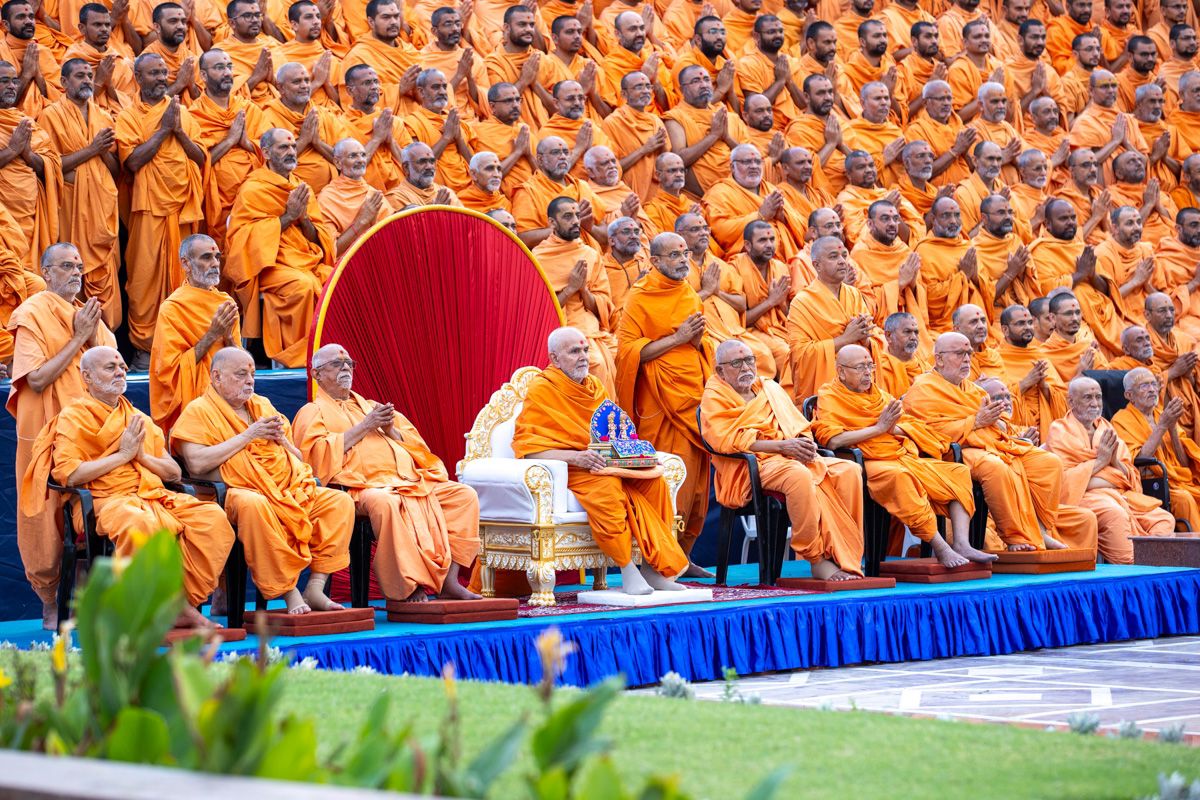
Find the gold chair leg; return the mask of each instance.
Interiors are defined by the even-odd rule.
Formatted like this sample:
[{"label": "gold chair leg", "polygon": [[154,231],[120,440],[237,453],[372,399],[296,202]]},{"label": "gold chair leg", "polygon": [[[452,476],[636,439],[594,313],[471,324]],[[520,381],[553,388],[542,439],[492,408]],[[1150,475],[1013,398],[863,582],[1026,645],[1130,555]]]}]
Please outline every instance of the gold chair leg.
[{"label": "gold chair leg", "polygon": [[607,568],[603,567],[598,567],[593,570],[593,581],[592,590],[600,591],[608,589],[607,578]]},{"label": "gold chair leg", "polygon": [[553,561],[542,560],[531,563],[526,572],[527,579],[533,591],[529,601],[530,605],[547,607],[556,605],[554,593],[555,579],[555,565]]},{"label": "gold chair leg", "polygon": [[495,592],[494,582],[495,576],[495,570],[485,563],[481,565],[480,573],[481,585],[481,593],[484,598],[495,598]]}]

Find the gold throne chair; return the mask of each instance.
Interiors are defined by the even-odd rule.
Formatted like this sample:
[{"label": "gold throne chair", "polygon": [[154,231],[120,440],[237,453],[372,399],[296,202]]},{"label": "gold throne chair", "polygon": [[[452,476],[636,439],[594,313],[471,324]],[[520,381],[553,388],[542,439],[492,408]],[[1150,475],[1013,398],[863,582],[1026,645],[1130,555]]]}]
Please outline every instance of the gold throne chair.
[{"label": "gold throne chair", "polygon": [[[617,565],[600,551],[591,534],[586,513],[567,486],[568,468],[564,461],[514,458],[512,446],[515,424],[531,380],[541,372],[537,367],[519,368],[479,413],[467,437],[465,456],[456,467],[459,481],[476,489],[480,506],[480,563],[483,596],[494,597],[494,569],[523,570],[533,590],[529,603],[538,606],[554,606],[555,573],[559,570],[596,569],[593,589],[607,589],[605,568]],[[675,512],[676,495],[686,476],[685,464],[678,456],[659,452],[658,457]],[[642,563],[636,540],[633,544],[633,562]],[[680,529],[680,518],[675,514],[676,529]]]}]

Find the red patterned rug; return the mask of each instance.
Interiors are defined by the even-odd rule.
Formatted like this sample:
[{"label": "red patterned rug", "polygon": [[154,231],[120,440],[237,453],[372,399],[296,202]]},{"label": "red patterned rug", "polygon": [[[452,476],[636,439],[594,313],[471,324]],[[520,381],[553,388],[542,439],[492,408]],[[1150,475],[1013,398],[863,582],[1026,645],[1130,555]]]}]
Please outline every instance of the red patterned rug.
[{"label": "red patterned rug", "polygon": [[[527,604],[527,598],[523,598],[518,614],[522,618],[527,618],[589,613],[635,610],[633,607],[577,603],[578,591],[568,591],[555,593],[556,605],[551,607],[536,607]],[[712,602],[732,602],[813,594],[818,592],[756,586],[744,586],[722,587],[696,583],[684,583],[690,588],[711,588],[714,594]]]}]

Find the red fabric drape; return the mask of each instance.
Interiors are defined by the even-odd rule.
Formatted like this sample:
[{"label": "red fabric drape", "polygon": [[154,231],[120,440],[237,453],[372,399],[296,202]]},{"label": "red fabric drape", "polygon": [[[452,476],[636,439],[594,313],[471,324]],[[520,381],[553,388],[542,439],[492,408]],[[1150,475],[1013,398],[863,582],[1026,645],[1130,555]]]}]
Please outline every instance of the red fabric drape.
[{"label": "red fabric drape", "polygon": [[309,362],[314,348],[331,343],[343,344],[356,362],[354,389],[365,397],[391,403],[414,423],[435,454],[442,458],[452,476],[465,448],[464,438],[481,408],[518,367],[547,364],[546,340],[549,333],[562,324],[554,297],[529,253],[497,223],[468,212],[437,207],[399,213],[385,222],[344,259],[326,289],[310,340]]}]

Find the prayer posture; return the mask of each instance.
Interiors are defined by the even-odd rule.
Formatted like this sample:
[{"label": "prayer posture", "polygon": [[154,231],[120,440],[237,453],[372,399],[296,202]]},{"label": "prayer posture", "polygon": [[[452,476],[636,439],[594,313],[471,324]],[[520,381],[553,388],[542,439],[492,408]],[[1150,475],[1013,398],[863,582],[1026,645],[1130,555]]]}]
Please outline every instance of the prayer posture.
[{"label": "prayer posture", "polygon": [[[684,460],[687,476],[677,495],[677,509],[686,521],[681,543],[685,553],[690,552],[701,531],[707,509],[710,459],[701,441],[695,414],[705,383],[712,374],[714,341],[707,333],[702,301],[686,281],[689,271],[689,251],[683,238],[671,232],[653,238],[650,255],[655,269],[630,289],[618,329],[617,384],[620,406],[633,416],[639,435],[661,451],[676,454]],[[690,577],[712,577],[706,570],[691,564],[686,574]]]},{"label": "prayer posture", "polygon": [[[874,383],[875,363],[867,349],[850,343],[837,353],[837,377],[820,388],[813,430],[818,441],[830,449],[859,448],[864,456],[867,485],[872,497],[923,542],[929,542],[938,561],[948,568],[995,560],[995,556],[975,550],[969,543],[969,526],[974,507],[969,467],[939,459],[949,444],[925,424],[905,413],[902,402],[881,391]],[[948,515],[952,525],[952,545],[938,533],[936,514]],[[934,458],[921,458],[921,453],[936,454]]]},{"label": "prayer posture", "polygon": [[929,370],[929,365],[918,353],[920,342],[920,330],[916,317],[906,312],[898,312],[888,316],[884,322],[883,329],[886,348],[879,353],[877,379],[880,389],[894,397],[902,399],[916,377]]},{"label": "prayer posture", "polygon": [[1140,477],[1129,449],[1121,440],[1111,424],[1101,416],[1103,405],[1100,385],[1091,378],[1079,377],[1068,384],[1068,415],[1052,424],[1045,448],[1061,457],[1065,468],[1061,501],[1068,505],[1077,505],[1094,512],[1098,523],[1098,545],[1100,553],[1109,563],[1133,563],[1132,536],[1171,536],[1174,531],[1174,518],[1162,508],[1157,500],[1142,494]]},{"label": "prayer posture", "polygon": [[373,226],[391,214],[393,210],[381,191],[369,185],[364,179],[369,159],[365,147],[355,139],[346,138],[334,146],[334,163],[338,170],[338,176],[322,189],[317,198],[319,207],[331,226],[336,236],[335,248],[339,256]]},{"label": "prayer posture", "polygon": [[1171,511],[1176,518],[1187,521],[1191,531],[1200,531],[1200,484],[1193,469],[1200,461],[1200,446],[1178,425],[1185,405],[1177,398],[1160,405],[1160,381],[1149,368],[1137,367],[1128,371],[1124,378],[1125,396],[1129,404],[1113,415],[1112,424],[1118,435],[1135,458],[1156,458],[1165,466],[1170,487]]},{"label": "prayer posture", "polygon": [[47,423],[33,446],[33,459],[24,476],[20,504],[32,514],[45,507],[48,477],[65,486],[86,488],[93,494],[97,533],[113,541],[117,557],[132,557],[141,539],[163,528],[175,535],[183,557],[183,587],[187,602],[176,621],[176,627],[213,627],[197,610],[215,590],[235,537],[223,510],[215,503],[202,501],[188,494],[167,490],[163,484],[180,480],[181,469],[167,451],[164,432],[125,398],[127,368],[123,359],[113,347],[98,346],[83,353],[79,366],[85,393]]},{"label": "prayer posture", "polygon": [[297,446],[322,483],[345,485],[359,513],[369,518],[378,543],[374,558],[374,570],[385,598],[423,603],[431,593],[447,599],[479,599],[459,583],[460,570],[469,568],[479,551],[477,496],[472,488],[450,480],[443,462],[429,450],[416,428],[389,403],[373,403],[352,390],[355,364],[342,346],[329,343],[313,355],[311,373],[318,386],[314,400],[300,409],[294,421]]},{"label": "prayer posture", "polygon": [[[78,300],[85,268],[77,248],[64,243],[51,246],[42,254],[42,274],[47,289],[34,294],[14,310],[7,324],[15,339],[7,410],[16,418],[17,442],[14,473],[19,482],[32,460],[33,442],[47,422],[85,391],[78,364],[85,349],[96,346],[116,347],[116,339],[102,321],[102,308],[99,299]],[[61,566],[62,538],[57,525],[57,503],[51,503],[36,515],[17,514],[17,542],[28,581],[43,603],[43,626],[49,630],[57,629],[56,594]]]},{"label": "prayer posture", "polygon": [[[579,330],[567,327],[555,330],[548,339],[550,366],[531,381],[516,425],[512,446],[516,457],[560,460],[568,463],[568,487],[587,513],[592,535],[601,551],[621,568],[623,592],[642,596],[656,590],[683,589],[674,581],[689,568],[689,560],[675,537],[669,489],[661,476],[644,479],[606,474],[603,456],[589,448],[591,418],[596,408],[608,398],[601,382],[589,374],[589,339]],[[667,452],[660,439],[651,439],[639,426],[639,436],[650,440],[660,451]],[[636,542],[642,558],[641,569],[633,563],[632,544]],[[708,464],[704,464],[706,490]]]},{"label": "prayer posture", "polygon": [[1004,403],[990,399],[986,391],[969,380],[971,343],[960,333],[943,333],[935,342],[933,371],[917,377],[904,399],[905,409],[946,439],[961,444],[964,463],[970,468],[973,479],[981,484],[997,534],[1007,550],[1020,551],[1066,548],[1058,536],[1060,525],[1069,531],[1072,542],[1082,540],[1082,547],[1095,548],[1095,522],[1091,512],[1059,507],[1063,469],[1060,459],[1017,437],[1018,431],[1004,418]]},{"label": "prayer posture", "polygon": [[179,256],[185,281],[162,305],[156,325],[149,378],[151,414],[156,424],[168,435],[180,412],[190,401],[203,394],[208,387],[212,356],[221,348],[239,346],[241,342],[240,321],[237,306],[232,297],[217,288],[221,278],[221,253],[212,237],[197,233],[180,244]]},{"label": "prayer posture", "polygon": [[[254,394],[255,374],[253,359],[243,350],[230,347],[218,351],[212,361],[209,389],[184,409],[171,433],[172,450],[182,457],[189,475],[218,478],[229,486],[224,508],[245,550],[245,557],[257,589],[268,599],[283,597],[289,614],[339,609],[343,606],[328,599],[323,591],[330,573],[349,566],[348,546],[354,523],[354,501],[346,493],[316,485],[311,468],[303,461],[292,440],[290,426],[265,397]],[[306,567],[312,571],[302,594],[297,587],[298,576]]]},{"label": "prayer posture", "polygon": [[[246,335],[253,336],[261,333],[266,354],[284,367],[298,367],[304,363],[308,330],[319,294],[332,271],[336,245],[311,188],[293,175],[297,162],[297,141],[287,130],[275,128],[264,133],[260,143],[268,165],[254,171],[242,187],[233,208],[229,226],[229,273],[245,315]],[[258,296],[263,295],[260,318]]]},{"label": "prayer posture", "polygon": [[[792,527],[791,545],[799,557],[809,561],[814,578],[825,580],[853,580],[862,576],[862,474],[854,463],[820,456],[809,432],[810,425],[792,402],[788,393],[772,380],[757,377],[753,352],[740,341],[730,338],[716,347],[716,372],[706,383],[701,409],[704,437],[715,450],[725,453],[750,452],[756,453],[762,488],[783,493]],[[726,507],[739,508],[749,502],[751,491],[748,466],[739,458],[716,458],[716,499]]]}]

